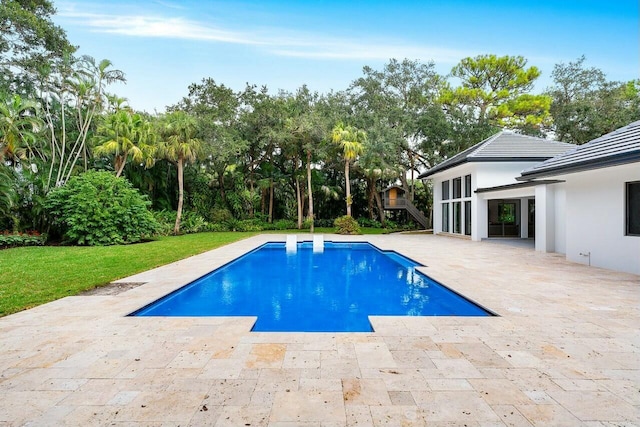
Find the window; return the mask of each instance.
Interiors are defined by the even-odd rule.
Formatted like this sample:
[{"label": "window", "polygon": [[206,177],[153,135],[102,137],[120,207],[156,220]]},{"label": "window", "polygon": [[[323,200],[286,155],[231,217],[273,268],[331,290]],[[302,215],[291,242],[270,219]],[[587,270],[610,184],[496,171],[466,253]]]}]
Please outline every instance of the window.
[{"label": "window", "polygon": [[462,182],[461,178],[457,178],[453,179],[453,199],[457,199],[461,198],[461,193],[462,195],[461,188]]},{"label": "window", "polygon": [[464,203],[465,217],[465,235],[471,235],[471,201],[465,201]]},{"label": "window", "polygon": [[448,203],[444,203],[443,205],[442,203],[442,231],[445,232],[449,232],[449,205]]},{"label": "window", "polygon": [[442,182],[442,200],[448,200],[449,198],[449,180],[447,180]]},{"label": "window", "polygon": [[626,182],[626,235],[635,236],[640,236],[640,180],[635,182]]},{"label": "window", "polygon": [[471,175],[466,175],[465,177],[464,196],[465,197],[471,197]]},{"label": "window", "polygon": [[453,205],[453,232],[459,234],[463,233],[462,232],[461,228],[462,226],[462,221],[461,202],[454,202]]}]

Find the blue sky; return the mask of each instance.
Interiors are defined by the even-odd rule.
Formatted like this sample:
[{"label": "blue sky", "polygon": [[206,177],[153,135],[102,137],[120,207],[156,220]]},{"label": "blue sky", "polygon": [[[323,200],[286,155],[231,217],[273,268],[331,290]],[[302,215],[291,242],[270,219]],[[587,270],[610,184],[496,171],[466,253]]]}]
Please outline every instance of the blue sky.
[{"label": "blue sky", "polygon": [[572,61],[584,54],[588,65],[602,69],[610,80],[629,80],[640,78],[638,0],[474,1],[470,0],[424,1],[255,1],[97,0],[93,1],[53,0],[58,12],[53,20],[65,29],[71,42],[80,46],[79,53],[113,61],[114,67],[126,72],[127,85],[111,86],[110,91],[127,98],[134,109],[160,112],[186,95],[188,85],[208,77],[240,91],[247,83],[268,86],[273,94],[279,89],[292,91],[305,83],[314,91],[345,90],[352,81],[361,76],[365,64],[380,70],[390,58],[434,61],[438,72],[446,75],[462,58],[481,54],[522,55],[543,72],[535,88],[540,92],[551,83],[550,75],[555,63]]}]

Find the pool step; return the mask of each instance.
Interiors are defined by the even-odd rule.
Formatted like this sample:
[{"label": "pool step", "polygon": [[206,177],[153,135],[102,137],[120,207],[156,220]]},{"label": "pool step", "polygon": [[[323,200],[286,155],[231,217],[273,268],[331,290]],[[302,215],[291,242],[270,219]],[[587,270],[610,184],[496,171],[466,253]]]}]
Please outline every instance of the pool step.
[{"label": "pool step", "polygon": [[313,238],[313,252],[316,253],[323,253],[324,251],[324,239],[323,235],[314,235]]},{"label": "pool step", "polygon": [[287,254],[288,253],[296,253],[297,251],[297,236],[295,235],[287,235],[286,238],[286,243],[285,245]]}]

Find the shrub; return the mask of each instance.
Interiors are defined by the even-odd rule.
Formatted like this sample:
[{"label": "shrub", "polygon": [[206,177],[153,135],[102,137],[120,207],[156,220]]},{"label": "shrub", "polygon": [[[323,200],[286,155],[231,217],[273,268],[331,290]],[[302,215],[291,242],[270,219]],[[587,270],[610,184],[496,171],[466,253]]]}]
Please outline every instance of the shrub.
[{"label": "shrub", "polygon": [[361,234],[360,229],[358,223],[355,219],[350,216],[345,215],[336,219],[334,222],[334,226],[336,227],[336,234]]},{"label": "shrub", "polygon": [[324,228],[333,227],[334,225],[334,219],[315,219],[314,224],[317,227],[326,227]]},{"label": "shrub", "polygon": [[159,211],[153,211],[153,215],[158,224],[157,233],[161,235],[169,235],[173,233],[175,222],[177,212],[175,211],[164,209]]},{"label": "shrub", "polygon": [[231,230],[224,224],[222,223],[212,223],[214,224],[209,224],[207,227],[207,231],[216,232],[227,232]]},{"label": "shrub", "polygon": [[0,234],[0,248],[4,248],[26,246],[42,246],[46,241],[46,235],[42,235],[35,231],[34,232],[20,233],[11,233],[5,232],[2,234]]},{"label": "shrub", "polygon": [[214,223],[221,223],[230,219],[234,216],[232,214],[228,209],[224,208],[215,208],[213,209],[212,209],[210,214],[211,220]]},{"label": "shrub", "polygon": [[[183,234],[188,234],[206,231],[210,231],[210,224],[200,215],[192,211],[184,211],[181,218],[180,231]],[[159,229],[158,233],[162,235],[172,235],[174,230],[175,223],[177,212],[170,210],[154,211],[154,216],[159,224]]]},{"label": "shrub", "polygon": [[117,178],[110,172],[90,171],[72,178],[63,186],[53,190],[47,195],[45,206],[55,226],[59,227],[65,242],[80,245],[105,245],[135,243],[154,233],[158,228],[158,223],[148,208],[151,203],[143,196],[124,178]]},{"label": "shrub", "polygon": [[283,219],[279,220],[278,220],[273,223],[275,227],[276,230],[283,230],[296,229],[297,225],[295,221],[291,220]]},{"label": "shrub", "polygon": [[359,226],[363,227],[372,228],[381,228],[381,224],[378,220],[371,219],[364,217],[362,217],[357,220]]},{"label": "shrub", "polygon": [[248,232],[254,232],[263,231],[262,222],[259,220],[253,219],[244,220],[238,221],[235,231]]},{"label": "shrub", "polygon": [[237,231],[239,220],[235,219],[236,218],[231,217],[221,223],[230,231]]},{"label": "shrub", "polygon": [[195,233],[207,230],[208,224],[202,216],[194,212],[190,211],[187,211],[182,214],[180,226],[181,232],[186,234]]}]

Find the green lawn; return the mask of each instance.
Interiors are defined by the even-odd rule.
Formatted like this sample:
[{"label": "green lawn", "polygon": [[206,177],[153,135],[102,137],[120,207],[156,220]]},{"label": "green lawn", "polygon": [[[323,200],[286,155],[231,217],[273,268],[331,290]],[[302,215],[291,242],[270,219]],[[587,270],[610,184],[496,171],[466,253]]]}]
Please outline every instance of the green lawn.
[{"label": "green lawn", "polygon": [[[53,246],[17,248],[0,250],[0,316],[6,315],[87,290],[144,271],[225,245],[259,233],[225,232],[201,233],[180,236],[162,237],[155,241],[131,245],[92,247]],[[384,230],[376,229],[362,229],[364,234],[380,234]],[[334,233],[334,228],[318,228],[315,233]],[[305,231],[293,230],[288,233],[305,234]]]},{"label": "green lawn", "polygon": [[14,248],[0,251],[0,316],[5,315],[71,295],[153,268],[219,247],[256,234],[252,233],[229,232],[227,233],[202,233],[179,236],[162,237],[155,241],[131,245],[90,247],[54,246]]}]

